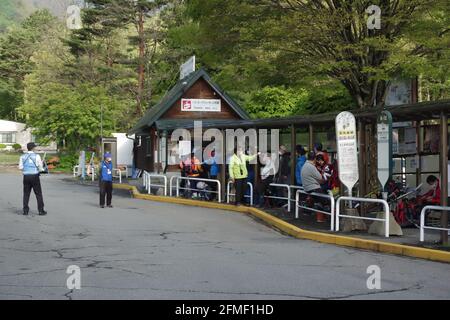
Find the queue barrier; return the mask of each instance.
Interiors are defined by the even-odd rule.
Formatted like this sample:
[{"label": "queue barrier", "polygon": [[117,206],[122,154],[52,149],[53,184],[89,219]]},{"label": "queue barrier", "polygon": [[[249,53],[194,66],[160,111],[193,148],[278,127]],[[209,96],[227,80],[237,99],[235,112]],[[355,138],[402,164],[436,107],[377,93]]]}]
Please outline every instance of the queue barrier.
[{"label": "queue barrier", "polygon": [[[363,220],[380,221],[385,223],[385,237],[389,238],[389,217],[390,215],[389,206],[386,200],[381,199],[361,198],[344,196],[337,199],[336,205],[336,218],[335,222],[336,222],[335,230],[339,232],[339,222],[341,217],[346,218],[358,219]],[[344,215],[340,214],[340,205],[341,201],[354,201],[358,202],[377,203],[381,203],[384,207],[385,215],[385,219],[354,216]]]},{"label": "queue barrier", "polygon": [[[93,183],[95,180],[96,173],[96,169],[95,165],[86,165],[85,168],[86,171],[85,171],[87,175],[89,175],[88,172],[89,170],[87,169],[91,168],[90,173],[92,181]],[[79,165],[75,165],[73,168],[73,176],[74,178],[78,176]]]},{"label": "queue barrier", "polygon": [[177,176],[173,176],[170,178],[169,185],[169,196],[172,197],[173,195],[173,181],[177,178],[179,177]]},{"label": "queue barrier", "polygon": [[[172,188],[172,181],[174,177],[176,180],[176,196],[179,197],[180,190],[188,190],[201,192],[214,193],[218,195],[218,202],[220,203],[222,202],[221,195],[221,184],[219,180],[207,179],[199,178],[185,177],[175,176],[171,178],[171,186]],[[216,183],[218,187],[217,191],[209,190],[203,190],[201,189],[180,187],[180,180],[193,181],[206,182],[204,183],[211,182]],[[172,189],[171,188],[171,193],[172,193]]]},{"label": "queue barrier", "polygon": [[118,168],[114,169],[113,170],[113,178],[119,178],[119,182],[121,185],[122,181],[122,172],[125,172],[120,169],[116,169]]},{"label": "queue barrier", "polygon": [[277,199],[284,200],[288,203],[284,206],[287,206],[287,211],[290,212],[291,210],[291,200],[292,202],[291,195],[291,188],[292,186],[286,184],[282,184],[272,183],[268,186],[272,187],[285,188],[286,188],[288,192],[288,193],[287,197],[273,196],[269,196],[265,195],[266,198]]},{"label": "queue barrier", "polygon": [[[164,188],[164,196],[167,196],[167,178],[165,175],[151,174],[145,171],[144,170],[143,177],[143,184],[145,189],[150,195],[151,191],[151,187],[159,187]],[[162,178],[164,182],[164,184],[158,184],[152,183],[152,178],[160,179]]]},{"label": "queue barrier", "polygon": [[447,231],[449,232],[450,230],[449,228],[437,227],[425,226],[425,215],[426,211],[430,210],[445,211],[450,211],[450,207],[438,206],[428,205],[430,206],[426,206],[421,210],[420,221],[420,242],[424,242],[425,230],[426,229],[436,230]]},{"label": "queue barrier", "polygon": [[[244,195],[244,197],[249,198],[250,198],[250,205],[253,206],[254,202],[253,184],[249,182],[246,183],[249,185],[250,195]],[[235,196],[235,194],[232,194],[231,191],[231,185],[234,183],[231,181],[229,181],[227,185],[227,203],[230,203],[230,196]]]},{"label": "queue barrier", "polygon": [[[309,193],[301,189],[296,192],[295,207],[296,205],[295,214],[295,218],[298,219],[299,215],[299,208],[303,208],[304,209],[322,213],[330,216],[331,217],[331,221],[330,230],[334,231],[335,208],[335,200],[333,196],[330,191],[328,194],[313,193],[315,192]],[[323,198],[330,200],[330,212],[325,211],[300,205],[300,194],[304,194],[308,196],[313,196]]]}]

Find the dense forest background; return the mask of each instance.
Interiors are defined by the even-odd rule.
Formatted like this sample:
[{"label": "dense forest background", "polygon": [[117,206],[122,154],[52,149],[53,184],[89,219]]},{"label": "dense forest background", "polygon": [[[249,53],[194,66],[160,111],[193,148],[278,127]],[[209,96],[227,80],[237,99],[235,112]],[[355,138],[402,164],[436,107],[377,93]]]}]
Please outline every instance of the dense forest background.
[{"label": "dense forest background", "polygon": [[[197,55],[198,67],[204,67],[220,85],[255,117],[275,117],[364,108],[383,104],[389,80],[396,78],[419,78],[421,100],[450,99],[450,2],[443,0],[317,1],[237,0],[88,0],[1,0],[0,5],[0,118],[25,122],[36,130],[35,134],[43,139],[55,139],[61,147],[72,149],[91,144],[100,134],[101,109],[105,132],[126,131],[178,81],[179,65],[192,55]],[[382,8],[381,29],[367,30],[368,15],[365,11],[373,3]],[[81,6],[81,29],[70,29],[68,23],[67,7],[74,4]]]}]

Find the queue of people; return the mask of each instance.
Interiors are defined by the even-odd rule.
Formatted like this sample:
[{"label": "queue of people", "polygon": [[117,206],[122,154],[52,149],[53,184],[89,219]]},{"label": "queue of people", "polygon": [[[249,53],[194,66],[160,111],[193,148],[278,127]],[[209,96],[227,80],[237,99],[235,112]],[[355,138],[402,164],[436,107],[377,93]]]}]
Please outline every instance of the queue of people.
[{"label": "queue of people", "polygon": [[[286,201],[278,198],[287,198],[287,191],[283,188],[274,188],[270,185],[274,183],[285,185],[290,185],[291,175],[291,159],[292,153],[282,144],[277,153],[262,153],[254,151],[252,152],[236,146],[227,162],[228,166],[227,173],[227,181],[231,181],[235,189],[235,205],[245,205],[249,203],[246,199],[248,192],[247,186],[249,181],[253,184],[254,166],[249,164],[257,157],[260,169],[258,183],[255,187],[255,206],[264,207],[269,205],[282,206]],[[295,149],[296,162],[295,171],[295,182],[297,186],[301,186],[308,192],[319,192],[324,193],[339,186],[335,164],[330,163],[330,158],[321,143],[316,143],[313,151],[307,152],[303,146],[297,145]],[[220,170],[215,150],[210,153],[203,162],[197,159],[195,150],[190,155],[182,158],[179,166],[182,177],[217,180]],[[192,198],[199,194],[202,199],[211,200],[217,197],[217,187],[216,183],[193,180],[183,180],[181,188],[185,197]],[[271,203],[267,200],[270,196],[274,199]]]}]

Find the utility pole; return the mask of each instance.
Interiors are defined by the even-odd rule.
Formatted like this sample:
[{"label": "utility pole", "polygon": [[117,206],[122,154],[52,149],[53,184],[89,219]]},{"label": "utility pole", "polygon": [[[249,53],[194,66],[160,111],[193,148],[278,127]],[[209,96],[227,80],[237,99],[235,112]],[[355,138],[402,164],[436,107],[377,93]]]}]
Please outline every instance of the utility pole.
[{"label": "utility pole", "polygon": [[101,137],[103,140],[103,104],[101,104]]}]

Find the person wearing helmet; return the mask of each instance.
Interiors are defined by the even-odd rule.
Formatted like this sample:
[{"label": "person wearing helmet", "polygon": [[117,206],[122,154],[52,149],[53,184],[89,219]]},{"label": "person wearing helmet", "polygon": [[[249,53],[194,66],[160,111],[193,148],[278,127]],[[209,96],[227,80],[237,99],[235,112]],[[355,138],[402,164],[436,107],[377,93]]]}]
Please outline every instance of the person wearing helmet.
[{"label": "person wearing helmet", "polygon": [[23,215],[29,215],[29,200],[32,189],[36,196],[38,208],[39,215],[46,215],[47,213],[44,209],[44,205],[41,185],[40,182],[40,173],[44,171],[43,164],[41,157],[33,151],[35,150],[36,144],[32,142],[27,144],[28,152],[24,154],[20,157],[19,164],[19,168],[23,173]]},{"label": "person wearing helmet", "polygon": [[108,152],[104,154],[104,159],[100,166],[100,172],[99,176],[100,182],[100,207],[103,208],[105,207],[105,196],[106,198],[106,203],[107,207],[112,208],[112,200],[113,182],[113,178],[112,174],[113,170],[112,161],[112,155]]},{"label": "person wearing helmet", "polygon": [[[203,172],[202,166],[200,160],[195,156],[196,150],[195,148],[191,154],[191,158],[186,158],[185,160],[180,162],[180,168],[184,173],[185,176],[189,178],[199,178],[201,173]],[[186,180],[186,189],[184,193],[186,198],[192,198],[192,190],[196,189],[195,187],[198,181],[195,180]]]},{"label": "person wearing helmet", "polygon": [[322,155],[325,162],[325,164],[330,164],[330,158],[327,152],[325,151],[323,151],[323,147],[322,143],[318,142],[319,143],[315,143],[314,148],[314,152],[316,156],[318,155]]}]

